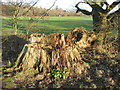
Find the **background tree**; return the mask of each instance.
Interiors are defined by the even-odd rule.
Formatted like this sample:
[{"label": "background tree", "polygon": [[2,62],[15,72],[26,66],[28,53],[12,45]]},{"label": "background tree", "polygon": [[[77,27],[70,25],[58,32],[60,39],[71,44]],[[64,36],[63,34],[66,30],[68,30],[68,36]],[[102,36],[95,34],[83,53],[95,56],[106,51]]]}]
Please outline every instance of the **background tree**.
[{"label": "background tree", "polygon": [[[87,15],[92,15],[93,21],[93,30],[99,35],[98,40],[102,41],[101,42],[101,44],[105,44],[106,38],[106,34],[109,30],[110,32],[110,27],[112,31],[113,27],[115,28],[117,27],[118,29],[118,22],[117,18],[118,20],[117,16],[120,16],[120,9],[119,9],[114,12],[110,13],[119,3],[120,5],[120,0],[118,0],[114,1],[111,5],[109,4],[108,3],[106,0],[102,1],[102,0],[97,1],[95,0],[91,0],[91,2],[88,0],[84,0],[84,2],[78,2],[75,7],[77,8],[77,11],[75,12],[79,13],[77,12],[81,12]],[[84,3],[89,5],[92,9],[91,13],[90,11],[79,8],[79,4],[82,3]],[[104,10],[103,6],[107,6],[106,7]]]},{"label": "background tree", "polygon": [[[117,0],[110,5],[108,3],[106,0],[102,1],[103,0],[99,0],[99,2],[95,2],[95,0],[92,0],[90,3],[89,0],[84,0],[84,2],[78,2],[75,7],[77,8],[77,11],[75,12],[81,12],[87,15],[92,15],[93,19],[94,30],[97,32],[98,32],[106,28],[106,25],[107,27],[109,23],[110,25],[113,19],[113,17],[120,15],[120,9],[119,9],[116,11],[110,14],[111,10],[113,10],[119,3],[120,5],[120,1],[118,0]],[[84,3],[89,5],[92,9],[92,11],[90,12],[86,10],[80,9],[78,5],[81,3]],[[104,10],[103,7],[105,4],[106,8]]]},{"label": "background tree", "polygon": [[[25,17],[26,15],[31,17],[32,15],[32,17],[35,16],[87,16],[85,14],[81,13],[77,13],[73,10],[69,10],[68,12],[68,10],[64,10],[61,8],[59,8],[58,6],[55,8],[50,8],[49,10],[45,8],[39,7],[32,7],[32,9],[28,10],[30,11],[26,13],[28,14],[24,14]],[[15,12],[15,8],[11,5],[7,3],[2,3],[0,4],[2,8],[2,16],[6,16],[10,17],[11,16],[12,18],[13,14],[14,10]],[[22,6],[19,13],[19,16],[23,16],[23,12],[24,10],[25,12],[25,7],[28,8],[26,7],[30,7],[29,3],[27,4]]]},{"label": "background tree", "polygon": [[[11,15],[11,19],[13,26],[15,36],[16,35],[18,31],[18,17],[21,16],[25,15],[32,9],[35,4],[38,4],[36,3],[40,0],[38,0],[32,3],[32,5],[29,4],[31,3],[27,3],[22,0],[18,1],[9,1],[8,4],[9,8],[10,6],[11,13],[9,10],[10,17]],[[5,10],[7,10],[6,8]]]}]

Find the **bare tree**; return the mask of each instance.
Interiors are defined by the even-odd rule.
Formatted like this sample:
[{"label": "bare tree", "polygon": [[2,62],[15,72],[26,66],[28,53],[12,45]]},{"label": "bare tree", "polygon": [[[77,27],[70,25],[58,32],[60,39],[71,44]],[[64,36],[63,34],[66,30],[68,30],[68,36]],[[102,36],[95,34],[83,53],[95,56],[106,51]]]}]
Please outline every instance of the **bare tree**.
[{"label": "bare tree", "polygon": [[[93,19],[94,30],[95,28],[96,32],[100,32],[99,31],[104,29],[109,23],[110,25],[109,21],[110,23],[115,15],[116,16],[120,15],[120,9],[119,9],[116,11],[110,14],[111,10],[113,10],[119,3],[120,5],[120,1],[118,0],[117,0],[110,5],[108,3],[106,0],[102,1],[103,0],[99,0],[99,2],[96,2],[96,0],[91,0],[91,3],[90,0],[84,0],[84,2],[78,2],[75,7],[77,8],[77,11],[75,12],[81,12],[87,15],[92,15]],[[81,3],[84,3],[89,5],[92,9],[92,11],[91,12],[86,10],[84,10],[78,7],[80,6],[77,6]],[[106,8],[104,10],[103,7],[105,4]]]},{"label": "bare tree", "polygon": [[8,2],[10,6],[11,5],[14,9],[13,11],[12,9],[12,18],[11,16],[12,19],[13,27],[15,31],[14,32],[15,35],[17,35],[18,29],[18,17],[21,16],[26,15],[33,7],[34,6],[36,5],[39,0],[38,0],[32,3],[34,4],[30,5],[30,3],[27,3],[22,0],[18,1],[14,2],[16,1],[10,1]]},{"label": "bare tree", "polygon": [[43,17],[46,16],[48,11],[51,10],[51,9],[55,4],[57,1],[58,0],[55,0],[53,4],[50,6],[52,7],[50,7],[44,12],[42,14],[41,18],[45,18]]},{"label": "bare tree", "polygon": [[[84,0],[84,2],[78,2],[75,7],[77,8],[77,11],[75,12],[81,12],[87,15],[92,15],[93,21],[94,30],[97,34],[102,32],[102,35],[101,35],[103,39],[102,40],[103,44],[104,42],[106,37],[106,33],[111,29],[109,28],[114,28],[112,27],[116,28],[117,27],[113,25],[116,25],[116,23],[119,23],[113,19],[117,17],[115,16],[120,16],[120,9],[117,10],[117,11],[110,13],[119,3],[120,5],[120,0],[118,0],[114,1],[111,5],[109,4],[108,3],[106,0],[102,1],[104,0],[97,0],[99,1],[95,0],[90,0],[92,1],[88,0]],[[79,4],[82,3],[84,3],[89,5],[92,9],[91,13],[90,11],[79,8]],[[106,8],[104,9],[103,7],[105,4]],[[118,25],[117,26],[118,28]]]}]

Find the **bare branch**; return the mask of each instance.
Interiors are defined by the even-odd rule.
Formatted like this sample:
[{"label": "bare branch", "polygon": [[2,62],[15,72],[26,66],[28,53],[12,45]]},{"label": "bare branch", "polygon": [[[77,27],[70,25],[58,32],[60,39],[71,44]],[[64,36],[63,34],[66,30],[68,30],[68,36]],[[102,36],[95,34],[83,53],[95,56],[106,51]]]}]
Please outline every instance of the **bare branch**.
[{"label": "bare branch", "polygon": [[15,10],[14,12],[14,16],[17,17],[20,11],[20,7],[22,6],[23,2],[22,1],[20,2],[9,2],[9,4],[13,6]]},{"label": "bare branch", "polygon": [[105,2],[100,2],[100,4],[103,8],[104,3]]},{"label": "bare branch", "polygon": [[20,8],[23,4],[23,2],[20,2],[19,5]]},{"label": "bare branch", "polygon": [[93,6],[92,5],[96,3],[94,2],[89,2],[86,0],[84,1],[86,2],[78,2],[75,7],[79,5],[80,3],[84,3],[87,4],[93,8]]},{"label": "bare branch", "polygon": [[119,4],[120,4],[120,0],[117,0],[111,4],[107,10],[110,11]]},{"label": "bare branch", "polygon": [[106,2],[108,1],[106,1],[103,3],[107,5],[106,6],[110,5]]},{"label": "bare branch", "polygon": [[95,2],[86,2],[86,4],[87,4],[93,8],[93,4],[95,4]]},{"label": "bare branch", "polygon": [[107,16],[108,19],[112,18],[114,16],[120,16],[120,9],[118,9],[118,10],[112,13]]},{"label": "bare branch", "polygon": [[106,9],[109,5],[108,2],[105,0],[101,2],[100,3],[103,8],[104,3],[106,5]]},{"label": "bare branch", "polygon": [[58,0],[55,0],[51,7],[46,10],[42,15],[42,17],[46,16],[47,12],[54,6],[57,1]]},{"label": "bare branch", "polygon": [[32,7],[36,5],[39,0],[37,0],[34,4],[29,7],[27,11],[23,13],[23,15],[27,14],[29,11],[30,9],[31,11]]},{"label": "bare branch", "polygon": [[84,14],[88,15],[92,15],[92,12],[90,12],[86,10],[81,9],[77,6],[81,3],[85,3],[83,2],[78,2],[75,6],[77,9],[76,13],[80,12],[79,11],[83,13]]},{"label": "bare branch", "polygon": [[[90,5],[93,10],[98,11],[102,13],[106,13],[106,10],[105,10],[95,2],[78,2],[75,7],[77,8],[77,12],[80,11],[82,12],[82,10],[77,6],[81,3],[85,3],[89,5]],[[89,14],[88,11],[87,13]],[[85,9],[85,11],[86,11],[86,10]],[[84,11],[83,10],[83,12],[84,12]],[[91,13],[91,12],[90,11],[90,13]]]},{"label": "bare branch", "polygon": [[106,6],[106,10],[108,13],[108,9],[110,5],[105,1],[104,3]]},{"label": "bare branch", "polygon": [[81,12],[84,14],[88,15],[92,15],[92,13],[86,10],[83,10],[79,8],[76,12],[76,13],[80,11]]},{"label": "bare branch", "polygon": [[46,10],[48,11],[54,6],[57,1],[58,0],[55,0],[52,6],[48,9]]}]

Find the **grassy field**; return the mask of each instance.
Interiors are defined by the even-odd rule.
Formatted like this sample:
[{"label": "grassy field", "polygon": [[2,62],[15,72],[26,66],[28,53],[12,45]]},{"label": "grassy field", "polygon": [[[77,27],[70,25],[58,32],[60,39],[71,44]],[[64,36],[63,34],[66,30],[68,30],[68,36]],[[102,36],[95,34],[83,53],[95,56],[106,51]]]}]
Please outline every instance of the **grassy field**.
[{"label": "grassy field", "polygon": [[[57,32],[66,34],[70,31],[74,29],[75,27],[79,27],[83,26],[84,27],[88,30],[92,30],[92,18],[90,17],[43,17],[45,18],[37,17],[31,17],[33,18],[27,17],[19,17],[18,20],[18,33],[21,34],[26,34],[26,32],[29,32],[29,34],[34,33],[44,33],[46,34],[55,33]],[[3,17],[2,20],[2,29],[3,35],[12,35],[14,31],[13,28],[13,23],[11,22],[13,22],[10,18],[6,17]]]}]

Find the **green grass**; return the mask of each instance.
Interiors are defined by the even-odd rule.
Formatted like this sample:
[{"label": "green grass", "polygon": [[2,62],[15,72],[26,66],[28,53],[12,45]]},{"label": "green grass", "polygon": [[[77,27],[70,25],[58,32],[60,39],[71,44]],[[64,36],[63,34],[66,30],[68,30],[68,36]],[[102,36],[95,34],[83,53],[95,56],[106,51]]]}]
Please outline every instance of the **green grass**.
[{"label": "green grass", "polygon": [[[78,16],[80,17],[47,17],[43,18],[39,17],[32,17],[32,19],[31,21],[29,17],[19,17],[18,20],[18,32],[19,34],[23,33],[21,34],[26,34],[27,29],[29,32],[29,34],[34,33],[43,33],[47,34],[60,32],[59,33],[69,34],[67,33],[72,30],[76,27],[81,27],[81,26],[86,28],[88,30],[92,30],[92,18],[90,17],[82,17]],[[2,18],[2,29],[3,35],[12,35],[14,31],[12,25],[12,20],[10,18],[4,17],[6,18]]]}]

